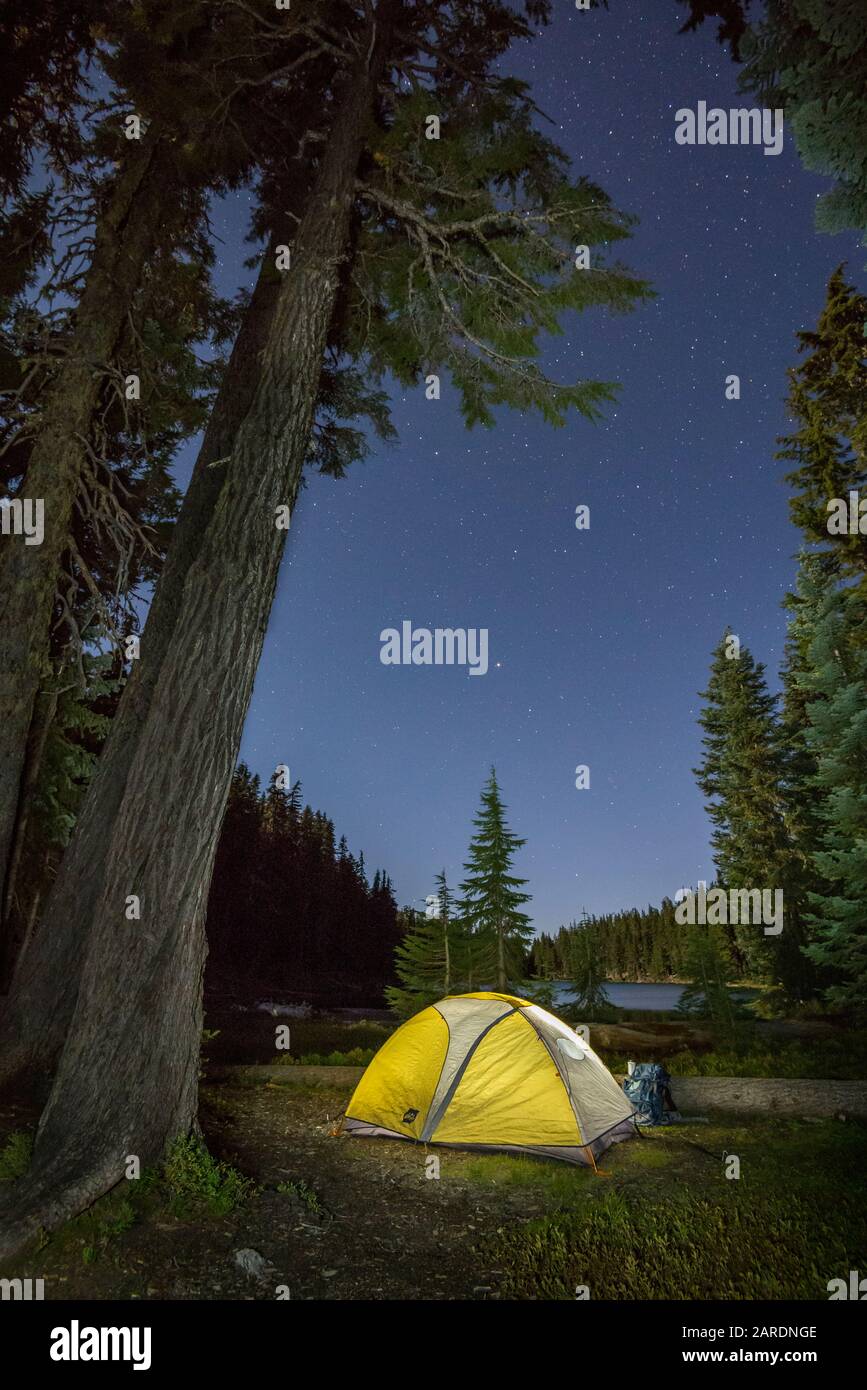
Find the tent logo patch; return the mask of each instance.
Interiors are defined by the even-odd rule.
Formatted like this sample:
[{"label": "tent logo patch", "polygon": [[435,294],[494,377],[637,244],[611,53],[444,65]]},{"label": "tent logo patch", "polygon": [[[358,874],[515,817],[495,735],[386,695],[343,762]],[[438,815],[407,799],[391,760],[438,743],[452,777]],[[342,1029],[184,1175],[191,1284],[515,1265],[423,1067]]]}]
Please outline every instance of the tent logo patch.
[{"label": "tent logo patch", "polygon": [[417,1109],[410,1108],[403,1114],[403,1123],[409,1124],[416,1119],[419,1113]]}]

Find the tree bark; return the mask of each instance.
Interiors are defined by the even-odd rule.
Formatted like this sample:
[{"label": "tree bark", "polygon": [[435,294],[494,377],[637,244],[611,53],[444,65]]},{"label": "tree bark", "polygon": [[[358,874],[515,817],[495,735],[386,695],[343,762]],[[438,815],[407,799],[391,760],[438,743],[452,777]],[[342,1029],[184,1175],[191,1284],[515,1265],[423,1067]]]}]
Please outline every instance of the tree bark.
[{"label": "tree bark", "polygon": [[103,851],[127,784],[130,768],[179,611],[184,583],[224,482],[222,468],[211,466],[231,453],[240,424],[252,405],[278,298],[279,276],[274,266],[274,240],[261,270],[218,392],[145,625],[140,658],[133,669],[123,693],[57,879],[49,895],[38,931],[32,935],[26,959],[20,959],[0,1025],[0,1085],[29,1083],[38,1090],[45,1087],[61,1049],[76,1002],[88,923],[94,918],[108,861]]},{"label": "tree bark", "polygon": [[505,925],[501,923],[497,929],[497,991],[504,992],[508,987],[505,957]]},{"label": "tree bark", "polygon": [[[16,958],[30,930],[29,924],[32,920],[32,903],[16,901],[19,875],[26,842],[33,802],[37,787],[50,731],[56,715],[59,696],[57,690],[49,690],[38,697],[35,704],[23,769],[19,810],[10,847],[9,862],[6,878],[3,913],[9,932],[14,931],[14,921],[24,922],[20,941],[13,943],[13,953]],[[3,977],[0,981],[0,990],[9,983]],[[38,900],[38,889],[34,895]]]},{"label": "tree bark", "polygon": [[[40,1228],[71,1216],[122,1178],[128,1155],[155,1160],[174,1136],[188,1132],[195,1122],[205,949],[204,914],[217,839],[273,597],[286,533],[275,526],[277,507],[294,503],[305,459],[325,345],[346,248],[357,166],[385,52],[383,26],[349,80],[295,243],[292,270],[283,277],[251,410],[238,430],[231,457],[214,465],[220,492],[181,589],[177,613],[112,824],[101,845],[104,865],[73,1017],[36,1139],[33,1168],[12,1193],[14,1210],[0,1232],[0,1257],[12,1254]],[[141,920],[127,921],[124,911],[131,894],[141,903]],[[76,908],[79,932],[86,927]]]},{"label": "tree bark", "polygon": [[[5,883],[20,800],[26,750],[38,692],[48,669],[49,636],[59,569],[68,540],[71,517],[82,474],[92,422],[104,383],[102,368],[113,357],[145,265],[173,198],[158,132],[154,132],[133,152],[97,224],[93,256],[63,363],[42,408],[21,494],[45,502],[45,525],[42,545],[26,546],[22,538],[6,537],[0,549],[0,780],[0,903],[6,899]],[[5,930],[0,938],[0,978],[11,973],[11,947]]]}]

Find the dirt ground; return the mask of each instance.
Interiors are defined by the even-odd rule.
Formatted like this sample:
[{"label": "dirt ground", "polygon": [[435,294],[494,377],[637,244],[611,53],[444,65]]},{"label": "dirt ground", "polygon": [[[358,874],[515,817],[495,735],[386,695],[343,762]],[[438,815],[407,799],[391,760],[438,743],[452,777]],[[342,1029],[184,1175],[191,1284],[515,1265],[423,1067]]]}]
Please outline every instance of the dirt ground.
[{"label": "dirt ground", "polygon": [[[204,1086],[201,1119],[209,1152],[258,1185],[256,1192],[224,1216],[197,1198],[180,1203],[177,1184],[158,1180],[122,1184],[96,1206],[42,1242],[3,1276],[44,1279],[46,1299],[239,1300],[468,1300],[573,1298],[592,1268],[595,1298],[824,1298],[828,1277],[867,1265],[866,1121],[724,1114],[654,1130],[606,1152],[598,1173],[569,1165],[334,1134],[353,1085],[336,1086],[330,1078],[322,1085],[228,1081]],[[37,1115],[3,1105],[0,1109],[0,1146],[12,1132],[32,1128]],[[725,1159],[734,1153],[743,1165],[743,1181],[728,1181]],[[439,1161],[439,1179],[427,1176],[432,1158]]]},{"label": "dirt ground", "polygon": [[[544,1211],[526,1190],[488,1192],[461,1176],[473,1156],[439,1149],[440,1180],[425,1177],[426,1149],[405,1143],[334,1136],[333,1129],[349,1097],[344,1091],[271,1086],[241,1087],[222,1086],[209,1088],[203,1108],[207,1142],[215,1156],[227,1158],[263,1187],[260,1193],[228,1216],[176,1217],[164,1209],[151,1211],[116,1237],[107,1239],[72,1230],[33,1255],[14,1273],[45,1278],[45,1299],[276,1299],[482,1299],[496,1297],[499,1271],[488,1267],[477,1249],[479,1237],[512,1217],[525,1220]],[[314,1192],[323,1210],[316,1212],[297,1196],[276,1191],[278,1183],[301,1182]],[[234,1259],[238,1250],[254,1250],[268,1265],[260,1278],[245,1272]]]}]

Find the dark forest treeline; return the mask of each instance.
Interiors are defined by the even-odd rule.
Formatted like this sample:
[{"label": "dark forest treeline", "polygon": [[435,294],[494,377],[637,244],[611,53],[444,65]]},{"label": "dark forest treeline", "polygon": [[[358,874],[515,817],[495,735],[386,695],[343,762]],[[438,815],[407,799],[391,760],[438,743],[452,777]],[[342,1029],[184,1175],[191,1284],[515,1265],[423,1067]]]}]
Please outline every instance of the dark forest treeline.
[{"label": "dark forest treeline", "polygon": [[333,822],[322,813],[302,805],[300,783],[283,789],[279,769],[266,791],[243,763],[234,775],[217,854],[207,913],[208,957],[206,987],[211,994],[228,993],[248,998],[286,991],[314,1002],[381,1004],[383,987],[394,980],[393,955],[402,930],[389,875],[377,871],[369,883],[363,861],[349,853],[344,837],[336,844]]},{"label": "dark forest treeline", "polygon": [[675,921],[675,903],[666,897],[659,908],[633,909],[586,918],[562,927],[556,935],[540,934],[533,943],[530,955],[530,974],[545,979],[565,979],[570,977],[570,941],[576,933],[588,928],[592,931],[597,970],[606,980],[655,981],[684,978],[687,971],[687,942],[683,927]]}]

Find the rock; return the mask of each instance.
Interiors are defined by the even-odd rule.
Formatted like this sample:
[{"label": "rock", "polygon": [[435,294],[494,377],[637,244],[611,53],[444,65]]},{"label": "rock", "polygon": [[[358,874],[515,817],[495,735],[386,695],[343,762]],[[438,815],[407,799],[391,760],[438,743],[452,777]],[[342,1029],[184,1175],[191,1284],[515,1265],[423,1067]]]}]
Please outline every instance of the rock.
[{"label": "rock", "polygon": [[265,1279],[270,1266],[263,1256],[253,1249],[240,1249],[235,1252],[234,1256],[235,1262],[247,1275],[260,1281]]}]

